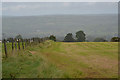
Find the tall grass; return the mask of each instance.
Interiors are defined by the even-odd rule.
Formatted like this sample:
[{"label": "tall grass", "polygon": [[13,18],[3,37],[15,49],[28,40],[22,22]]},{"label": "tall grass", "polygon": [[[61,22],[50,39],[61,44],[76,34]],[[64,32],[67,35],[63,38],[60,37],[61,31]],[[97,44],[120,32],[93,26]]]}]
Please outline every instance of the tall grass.
[{"label": "tall grass", "polygon": [[[3,63],[2,68],[3,66],[2,73],[3,71],[2,76],[4,78],[50,78],[54,77],[58,78],[63,76],[64,74],[64,72],[58,69],[55,65],[50,63],[42,58],[40,55],[41,54],[35,54],[35,55],[30,53],[30,51],[36,50],[38,46],[45,47],[47,46],[43,46],[48,43],[46,43],[41,43],[43,44],[33,45],[31,48],[30,46],[28,47],[24,50],[17,51],[11,52],[9,52],[8,58],[4,58],[4,57],[3,55],[2,65]],[[12,44],[7,44],[10,49],[10,45]]]}]

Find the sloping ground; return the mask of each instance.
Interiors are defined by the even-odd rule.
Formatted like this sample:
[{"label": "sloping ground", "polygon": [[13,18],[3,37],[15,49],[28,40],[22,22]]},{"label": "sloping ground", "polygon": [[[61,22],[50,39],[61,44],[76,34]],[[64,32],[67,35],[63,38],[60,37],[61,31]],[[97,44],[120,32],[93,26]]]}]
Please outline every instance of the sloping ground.
[{"label": "sloping ground", "polygon": [[19,55],[10,55],[10,56],[7,60],[3,59],[3,77],[33,77],[31,78],[40,77],[44,77],[63,78],[105,78],[114,78],[118,77],[118,43],[112,42],[81,42],[70,43],[58,42],[46,41],[46,42],[42,44],[38,44],[38,45],[33,47],[29,47],[24,51],[19,52]]}]

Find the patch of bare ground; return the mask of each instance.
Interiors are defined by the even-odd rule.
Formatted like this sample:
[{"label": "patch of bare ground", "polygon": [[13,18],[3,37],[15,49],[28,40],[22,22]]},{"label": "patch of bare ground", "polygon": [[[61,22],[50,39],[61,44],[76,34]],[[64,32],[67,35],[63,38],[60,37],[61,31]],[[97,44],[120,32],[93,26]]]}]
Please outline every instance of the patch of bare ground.
[{"label": "patch of bare ground", "polygon": [[30,53],[34,55],[35,53],[36,55],[36,51],[29,51]]}]

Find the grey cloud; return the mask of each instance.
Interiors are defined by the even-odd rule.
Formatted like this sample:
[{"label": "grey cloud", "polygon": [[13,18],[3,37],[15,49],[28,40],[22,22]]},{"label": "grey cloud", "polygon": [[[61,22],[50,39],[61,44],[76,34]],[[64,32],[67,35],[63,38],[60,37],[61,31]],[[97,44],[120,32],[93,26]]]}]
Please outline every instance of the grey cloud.
[{"label": "grey cloud", "polygon": [[113,2],[46,2],[48,3],[43,2],[33,3],[35,2],[30,3],[26,3],[22,2],[24,3],[3,3],[3,12],[4,14],[2,15],[25,15],[23,16],[28,15],[44,15],[48,14],[46,15],[53,14],[93,14],[104,13],[102,14],[107,13],[117,13],[118,6],[117,3]]}]

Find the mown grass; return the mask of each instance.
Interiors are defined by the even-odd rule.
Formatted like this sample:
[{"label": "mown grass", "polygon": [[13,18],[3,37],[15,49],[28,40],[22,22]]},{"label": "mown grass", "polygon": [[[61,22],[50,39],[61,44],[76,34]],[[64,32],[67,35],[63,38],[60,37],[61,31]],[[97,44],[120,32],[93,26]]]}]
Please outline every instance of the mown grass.
[{"label": "mown grass", "polygon": [[118,43],[110,42],[83,42],[69,43],[59,42],[47,41],[38,45],[28,46],[25,50],[10,52],[7,59],[3,57],[3,78],[8,78],[12,77],[19,78],[117,78],[118,76]]}]

